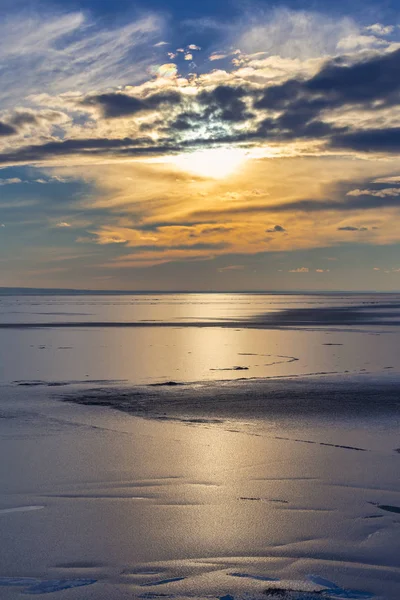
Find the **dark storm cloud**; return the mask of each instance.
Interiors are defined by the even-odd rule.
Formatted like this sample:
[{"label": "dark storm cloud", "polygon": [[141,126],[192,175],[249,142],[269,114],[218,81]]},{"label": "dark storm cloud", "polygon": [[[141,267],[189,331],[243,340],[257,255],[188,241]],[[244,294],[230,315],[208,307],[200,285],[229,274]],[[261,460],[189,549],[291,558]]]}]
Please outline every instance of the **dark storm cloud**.
[{"label": "dark storm cloud", "polygon": [[281,111],[281,115],[276,119],[267,118],[261,124],[258,130],[260,136],[279,139],[314,138],[332,138],[331,146],[367,151],[397,152],[400,148],[400,129],[375,130],[367,132],[352,132],[347,128],[338,128],[321,121],[321,114],[325,111],[347,106],[361,106],[369,110],[376,110],[397,105],[399,101],[400,81],[398,74],[400,70],[400,49],[394,52],[374,57],[352,65],[346,65],[337,60],[326,65],[313,77],[307,80],[290,80],[278,85],[267,88],[261,96],[254,101],[254,108]]},{"label": "dark storm cloud", "polygon": [[7,123],[0,121],[0,135],[15,135],[26,125],[38,125],[44,122],[56,122],[62,115],[62,113],[55,111],[47,111],[45,114],[41,113],[36,114],[31,111],[17,110],[7,117]]},{"label": "dark storm cloud", "polygon": [[281,233],[286,232],[286,229],[279,225],[276,225],[272,228],[270,228],[265,231],[268,233]]},{"label": "dark storm cloud", "polygon": [[22,127],[25,125],[35,124],[39,123],[37,118],[33,113],[27,112],[17,112],[11,117],[10,121],[16,128]]},{"label": "dark storm cloud", "polygon": [[141,112],[146,112],[157,109],[162,105],[167,105],[174,106],[179,105],[182,99],[181,94],[173,90],[168,92],[162,92],[154,94],[145,98],[140,98],[123,93],[106,93],[88,97],[81,103],[88,106],[94,106],[100,108],[105,118],[119,118],[134,115]]},{"label": "dark storm cloud", "polygon": [[179,132],[187,130],[196,128],[201,123],[204,118],[204,114],[198,112],[194,111],[187,111],[181,112],[177,118],[166,126],[165,130],[171,133],[175,131]]},{"label": "dark storm cloud", "polygon": [[400,151],[400,127],[395,128],[377,129],[366,130],[334,135],[330,141],[331,147],[346,148],[357,151],[370,152],[398,153]]},{"label": "dark storm cloud", "polygon": [[276,110],[283,110],[287,113],[292,114],[298,109],[307,120],[314,118],[323,110],[335,108],[346,105],[363,104],[370,104],[369,108],[379,108],[372,105],[379,100],[386,106],[396,105],[399,101],[400,81],[398,75],[400,66],[400,49],[390,53],[373,57],[352,65],[343,65],[340,60],[331,61],[314,76],[307,80],[290,80],[280,85],[267,88],[261,98],[253,104],[257,108]]},{"label": "dark storm cloud", "polygon": [[97,107],[101,109],[104,117],[109,118],[113,118],[132,115],[144,110],[145,108],[143,101],[135,97],[124,94],[111,93],[94,96],[84,100],[83,104]]},{"label": "dark storm cloud", "polygon": [[1,121],[0,122],[0,137],[4,137],[14,135],[17,133],[17,129],[11,125],[8,124]]},{"label": "dark storm cloud", "polygon": [[350,66],[342,65],[339,60],[330,63],[311,79],[307,82],[306,87],[310,92],[327,95],[332,101],[341,104],[367,103],[382,100],[386,106],[398,103],[398,93],[400,89],[400,80],[398,76],[400,65],[400,49],[390,53],[380,55]]},{"label": "dark storm cloud", "polygon": [[141,156],[162,154],[176,151],[176,148],[169,145],[151,146],[151,138],[117,138],[113,139],[103,138],[87,138],[83,139],[73,139],[62,141],[56,141],[24,147],[12,152],[0,153],[0,164],[24,162],[37,162],[50,157],[80,154],[94,155],[101,154],[113,154],[129,150],[129,155],[134,156]]},{"label": "dark storm cloud", "polygon": [[204,91],[199,94],[197,99],[200,103],[206,106],[205,116],[209,117],[213,115],[224,121],[237,122],[242,122],[252,118],[253,114],[248,111],[247,106],[243,98],[248,95],[248,91],[242,87],[235,87],[224,85],[219,85],[211,91]]},{"label": "dark storm cloud", "polygon": [[180,116],[180,117],[176,119],[173,123],[171,123],[168,127],[169,131],[171,129],[178,131],[185,131],[193,128],[194,124],[189,120]]},{"label": "dark storm cloud", "polygon": [[206,107],[206,116],[210,117],[214,115],[222,120],[240,123],[249,119],[254,115],[249,112],[245,99],[253,99],[253,107],[256,111],[265,110],[281,112],[278,117],[267,117],[259,123],[258,128],[227,135],[224,139],[218,138],[220,142],[265,141],[289,141],[299,139],[325,139],[330,146],[362,151],[387,152],[398,152],[400,148],[400,128],[365,131],[358,131],[324,122],[323,112],[353,106],[375,111],[383,108],[397,106],[400,101],[400,49],[390,53],[371,57],[355,64],[347,65],[339,58],[327,64],[315,75],[308,79],[292,79],[281,84],[267,87],[264,91],[238,86],[221,85],[210,91],[204,91],[198,95],[197,100]]}]

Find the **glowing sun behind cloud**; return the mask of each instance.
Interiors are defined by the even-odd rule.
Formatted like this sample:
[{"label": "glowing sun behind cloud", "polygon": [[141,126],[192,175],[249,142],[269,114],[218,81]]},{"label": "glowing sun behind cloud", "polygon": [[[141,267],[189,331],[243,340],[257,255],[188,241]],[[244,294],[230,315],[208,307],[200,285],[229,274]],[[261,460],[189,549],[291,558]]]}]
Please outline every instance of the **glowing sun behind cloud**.
[{"label": "glowing sun behind cloud", "polygon": [[236,172],[248,158],[246,150],[238,148],[218,148],[210,149],[200,150],[171,157],[170,162],[183,170],[205,178],[222,179]]}]

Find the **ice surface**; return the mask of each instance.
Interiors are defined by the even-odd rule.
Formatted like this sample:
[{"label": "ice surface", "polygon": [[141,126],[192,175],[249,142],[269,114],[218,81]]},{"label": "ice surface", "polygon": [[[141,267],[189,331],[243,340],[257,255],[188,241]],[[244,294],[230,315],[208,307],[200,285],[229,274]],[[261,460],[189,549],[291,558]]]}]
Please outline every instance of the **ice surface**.
[{"label": "ice surface", "polygon": [[[227,297],[166,298],[45,299],[0,302],[0,321],[30,321],[35,327],[2,328],[0,340],[0,453],[8,459],[0,462],[0,513],[1,517],[0,580],[2,600],[19,600],[21,593],[90,600],[117,600],[134,597],[185,600],[281,600],[356,599],[398,600],[400,596],[399,477],[399,327],[382,325],[396,314],[398,299],[382,300],[377,310],[371,307],[377,297]],[[113,322],[151,320],[153,325],[114,328]],[[65,328],[37,327],[54,320],[69,322]],[[91,324],[111,321],[108,327],[80,326],[91,319]],[[273,329],[267,314],[286,323]],[[237,364],[249,369],[242,372],[224,370]],[[347,317],[342,310],[327,310],[352,305]],[[177,326],[156,327],[163,319]]]},{"label": "ice surface", "polygon": [[22,578],[2,577],[0,580],[0,586],[7,587],[20,587],[24,588],[21,592],[25,594],[36,595],[50,593],[74,588],[87,586],[96,583],[96,580],[92,579],[53,580],[41,580],[33,578]]}]

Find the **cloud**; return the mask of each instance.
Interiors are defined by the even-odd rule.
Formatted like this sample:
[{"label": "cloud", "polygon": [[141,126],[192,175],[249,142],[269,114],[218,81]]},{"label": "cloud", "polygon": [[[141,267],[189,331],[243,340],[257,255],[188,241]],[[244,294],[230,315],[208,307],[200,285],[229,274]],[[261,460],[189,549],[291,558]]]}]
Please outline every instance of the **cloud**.
[{"label": "cloud", "polygon": [[17,132],[16,128],[11,125],[8,124],[1,121],[0,122],[0,137],[4,137],[8,136],[15,135]]},{"label": "cloud", "polygon": [[6,179],[0,179],[0,186],[10,185],[24,183],[20,178],[10,178]]},{"label": "cloud", "polygon": [[242,265],[230,265],[228,266],[222,267],[218,269],[218,272],[237,271],[245,270],[243,269],[246,268]]},{"label": "cloud", "polygon": [[399,128],[390,128],[362,131],[352,131],[347,127],[342,128],[320,120],[322,114],[329,110],[356,104],[360,104],[375,112],[378,101],[380,107],[397,105],[400,88],[400,81],[396,74],[400,66],[400,49],[391,52],[357,61],[353,64],[348,64],[338,59],[329,62],[314,76],[306,80],[290,79],[279,85],[268,87],[254,105],[255,108],[283,112],[278,118],[267,118],[259,129],[259,134],[265,133],[266,137],[274,136],[288,138],[302,137],[331,138],[331,144],[336,147],[345,147],[367,151],[399,151]]},{"label": "cloud", "polygon": [[36,125],[38,122],[38,118],[33,112],[23,111],[16,111],[10,120],[13,125],[18,128],[22,127],[25,125]]},{"label": "cloud", "polygon": [[377,35],[385,35],[383,36],[389,35],[394,32],[395,27],[391,25],[390,26],[386,26],[379,23],[375,23],[375,24],[365,27],[365,30]]},{"label": "cloud", "polygon": [[271,233],[277,233],[286,232],[286,229],[279,225],[275,225],[275,226],[266,230],[266,232]]},{"label": "cloud", "polygon": [[63,273],[69,269],[66,267],[51,267],[53,268],[32,269],[28,270],[28,275],[35,276],[42,275],[59,273]]},{"label": "cloud", "polygon": [[[54,169],[47,168],[45,173],[70,181],[73,173],[76,181],[83,179],[83,194],[70,194],[71,187],[57,187],[57,204],[53,203],[55,188],[40,190],[40,195],[49,194],[48,202],[31,210],[38,217],[44,214],[54,232],[57,223],[68,222],[72,226],[64,232],[77,231],[78,242],[97,252],[102,268],[113,269],[146,268],[157,265],[211,259],[215,257],[230,256],[211,268],[241,264],[241,256],[268,252],[294,252],[300,249],[335,246],[348,241],[361,243],[367,238],[359,232],[338,234],[337,225],[360,224],[369,228],[368,243],[383,244],[400,240],[393,211],[372,211],[367,215],[352,211],[348,221],[340,222],[339,211],[286,211],[283,223],[273,206],[288,203],[301,192],[316,195],[308,199],[309,204],[321,202],[317,195],[330,191],[332,202],[343,203],[343,193],[356,187],[353,182],[363,188],[361,173],[370,180],[386,172],[393,172],[396,160],[378,164],[334,158],[251,160],[231,178],[209,181],[181,171],[171,163],[130,161],[125,164],[86,165]],[[265,231],[274,227],[277,222],[291,234],[278,232],[267,235]],[[25,177],[28,173],[37,180],[39,172],[20,168],[16,172]],[[60,237],[59,243],[71,244],[69,233]],[[355,202],[364,198],[347,197],[348,202]],[[338,177],[344,182],[335,187]],[[20,219],[20,213],[14,208],[16,218]],[[203,211],[200,216],[191,213]],[[376,202],[386,199],[372,198]]]},{"label": "cloud", "polygon": [[216,61],[223,60],[229,57],[230,55],[228,54],[215,52],[209,56],[209,60],[212,61]]},{"label": "cloud", "polygon": [[0,153],[0,164],[15,163],[36,163],[50,157],[55,158],[58,156],[80,155],[94,158],[101,155],[111,155],[119,151],[121,155],[126,154],[132,156],[149,156],[177,152],[180,148],[166,145],[164,146],[151,145],[153,141],[149,138],[82,138],[78,139],[71,139],[63,141],[55,141],[29,146],[24,146],[15,151]]},{"label": "cloud", "polygon": [[[359,27],[350,19],[330,19],[301,11],[255,11],[254,15],[236,23],[225,24],[206,47],[198,73],[183,59],[200,51],[194,43],[178,49],[167,64],[165,44],[164,22],[151,14],[119,26],[104,27],[86,14],[44,14],[29,25],[21,18],[14,50],[0,38],[0,63],[14,65],[0,72],[0,122],[14,131],[0,138],[0,163],[4,170],[1,209],[17,223],[19,202],[25,203],[25,221],[39,223],[40,230],[54,239],[58,227],[62,243],[67,246],[72,231],[101,258],[101,269],[143,268],[174,262],[207,260],[225,256],[210,271],[236,271],[240,280],[242,256],[311,249],[360,244],[384,245],[400,242],[398,223],[400,200],[398,169],[399,137],[400,52],[393,31],[387,41],[379,39],[386,32]],[[301,267],[290,272],[317,274],[329,270]],[[289,264],[309,264],[299,256]],[[67,181],[69,186],[38,185]],[[11,188],[11,183],[32,183],[21,187]],[[27,69],[27,55],[31,56],[31,74]],[[0,25],[0,33],[14,37]]]},{"label": "cloud", "polygon": [[373,183],[380,184],[400,184],[400,175],[395,175],[397,176],[391,176],[378,178],[373,181]]},{"label": "cloud", "polygon": [[301,267],[294,269],[288,271],[291,273],[309,273],[309,268],[305,267]]},{"label": "cloud", "polygon": [[54,183],[63,183],[67,182],[58,176],[54,176],[47,180],[42,178],[30,180],[23,180],[18,177],[8,178],[0,178],[0,186],[12,185],[21,184],[28,184],[37,183],[43,185]]},{"label": "cloud", "polygon": [[338,49],[346,51],[352,51],[356,50],[372,48],[382,46],[388,46],[387,40],[380,39],[373,35],[353,34],[349,36],[340,40],[338,44]]},{"label": "cloud", "polygon": [[[233,205],[222,208],[217,207],[205,212],[200,209],[191,213],[191,218],[200,218],[212,214],[216,217],[220,216],[247,215],[268,215],[272,213],[311,213],[334,212],[348,212],[380,209],[385,208],[396,208],[400,207],[400,200],[396,197],[390,196],[380,197],[362,196],[354,198],[346,202],[334,199],[320,199],[318,198],[293,200],[288,202],[283,200],[279,202],[264,204],[251,204],[235,206]],[[268,233],[273,233],[273,231],[268,231]]]},{"label": "cloud", "polygon": [[366,227],[361,227],[347,226],[337,227],[338,232],[339,231],[354,232],[358,231],[361,232],[368,231],[368,228]]},{"label": "cloud", "polygon": [[100,108],[105,118],[117,118],[124,117],[154,110],[163,105],[173,106],[179,104],[182,100],[181,96],[177,91],[162,91],[144,98],[140,98],[124,93],[111,93],[89,96],[82,101],[82,104],[88,106],[96,106]]},{"label": "cloud", "polygon": [[205,116],[210,118],[211,114],[215,118],[219,118],[223,121],[240,122],[251,118],[252,114],[248,109],[247,105],[243,99],[248,94],[248,90],[241,86],[234,87],[234,86],[220,85],[211,90],[200,91],[197,98],[200,103],[206,107]]},{"label": "cloud", "polygon": [[392,153],[396,154],[400,152],[400,127],[375,129],[338,134],[331,137],[330,144],[332,147],[343,148],[365,152]]},{"label": "cloud", "polygon": [[3,66],[0,77],[0,104],[12,106],[17,98],[41,92],[45,89],[49,93],[62,93],[77,89],[86,90],[99,89],[137,81],[142,78],[152,61],[147,49],[157,41],[164,26],[163,20],[158,16],[150,14],[121,26],[110,26],[102,28],[86,14],[82,12],[60,13],[43,13],[30,11],[24,13],[20,12],[2,19],[0,26],[0,62]]},{"label": "cloud", "polygon": [[354,197],[363,196],[371,196],[380,198],[400,196],[400,188],[387,188],[378,190],[364,189],[358,189],[352,190],[347,193],[347,196],[356,196]]},{"label": "cloud", "polygon": [[[242,16],[239,22],[231,35],[238,38],[230,40],[245,53],[267,52],[271,55],[278,54],[283,57],[298,58],[304,60],[312,57],[336,54],[338,44],[340,40],[359,31],[357,26],[350,18],[331,18],[313,11],[297,10],[291,10],[287,8],[280,8],[273,10],[254,10],[247,19]],[[241,30],[241,34],[238,36],[237,29]]]},{"label": "cloud", "polygon": [[[392,51],[341,57],[324,61],[312,74],[290,77],[277,84],[265,80],[262,85],[256,84],[242,72],[239,82],[235,69],[224,74],[225,82],[215,83],[210,74],[192,78],[149,79],[140,85],[131,85],[119,90],[58,95],[53,101],[49,95],[33,97],[37,103],[46,103],[47,113],[19,108],[9,119],[15,119],[20,128],[41,124],[47,136],[34,131],[29,135],[20,135],[0,152],[0,163],[5,164],[36,162],[74,154],[89,160],[101,160],[104,155],[120,160],[132,157],[181,153],[204,147],[246,144],[253,148],[291,153],[350,152],[398,153],[400,149],[400,127],[394,126],[400,86],[397,74],[400,67],[400,49]],[[64,111],[47,110],[58,104]],[[157,76],[161,68],[169,65],[162,65],[153,71]],[[114,127],[106,121],[119,119]],[[376,119],[385,118],[385,127]],[[147,132],[149,137],[142,137],[141,132]],[[350,111],[347,121],[342,120]],[[369,126],[376,121],[375,129]]]},{"label": "cloud", "polygon": [[117,234],[113,235],[109,235],[95,232],[97,233],[93,233],[98,237],[92,239],[80,238],[76,241],[82,242],[93,241],[98,244],[102,245],[117,244],[125,244],[128,240],[122,237]]}]

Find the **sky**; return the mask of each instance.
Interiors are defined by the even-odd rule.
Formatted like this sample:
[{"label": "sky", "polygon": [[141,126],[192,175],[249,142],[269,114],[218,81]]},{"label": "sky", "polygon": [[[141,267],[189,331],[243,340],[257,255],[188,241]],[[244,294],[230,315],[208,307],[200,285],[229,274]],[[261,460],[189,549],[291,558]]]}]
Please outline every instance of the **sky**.
[{"label": "sky", "polygon": [[0,287],[37,287],[90,289],[235,291],[248,290],[400,290],[400,5],[398,0],[348,2],[343,0],[239,1],[219,0],[185,1],[69,0],[41,2],[0,1]]}]

